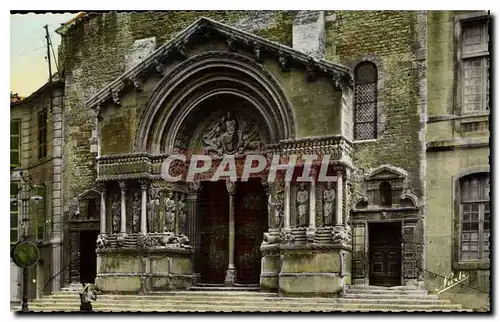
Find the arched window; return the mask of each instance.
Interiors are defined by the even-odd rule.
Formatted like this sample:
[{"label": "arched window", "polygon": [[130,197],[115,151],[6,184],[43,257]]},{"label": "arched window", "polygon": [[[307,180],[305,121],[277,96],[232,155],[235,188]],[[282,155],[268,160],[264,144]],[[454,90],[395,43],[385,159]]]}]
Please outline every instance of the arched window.
[{"label": "arched window", "polygon": [[372,62],[362,62],[355,67],[355,86],[354,119],[354,140],[360,140],[375,139],[377,135],[377,68]]},{"label": "arched window", "polygon": [[489,194],[490,189],[489,180],[489,175],[486,173],[467,175],[460,180],[460,203],[461,225],[460,248],[460,260],[489,260],[490,215]]},{"label": "arched window", "polygon": [[380,202],[380,206],[385,207],[391,207],[392,205],[392,188],[390,183],[386,181],[385,181],[381,183],[380,182],[379,190]]}]

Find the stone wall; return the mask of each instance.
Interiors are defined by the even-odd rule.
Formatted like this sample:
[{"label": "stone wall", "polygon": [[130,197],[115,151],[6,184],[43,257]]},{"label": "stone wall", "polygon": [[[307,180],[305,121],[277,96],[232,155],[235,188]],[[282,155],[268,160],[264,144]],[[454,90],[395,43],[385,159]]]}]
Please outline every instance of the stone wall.
[{"label": "stone wall", "polygon": [[[418,25],[416,12],[410,11],[333,11],[325,13],[326,21],[326,34],[325,45],[326,59],[344,64],[353,69],[360,61],[369,60],[376,64],[379,78],[378,91],[378,136],[376,140],[355,143],[354,162],[358,170],[355,174],[354,181],[360,181],[364,172],[383,164],[390,164],[403,168],[410,173],[410,186],[420,198],[422,193],[422,180],[420,176],[421,152],[421,143],[419,139],[420,119],[418,83],[419,77],[417,71],[415,50],[419,41],[416,29]],[[354,199],[360,186],[354,185]]]}]

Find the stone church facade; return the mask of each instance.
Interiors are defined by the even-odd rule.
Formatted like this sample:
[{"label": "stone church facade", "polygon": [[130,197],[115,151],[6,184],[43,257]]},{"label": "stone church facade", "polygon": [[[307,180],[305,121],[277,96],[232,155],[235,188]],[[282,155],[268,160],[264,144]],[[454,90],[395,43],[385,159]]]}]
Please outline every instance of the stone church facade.
[{"label": "stone church facade", "polygon": [[[461,303],[477,297],[474,308],[488,308],[489,280],[489,139],[488,16],[484,12],[466,12],[248,11],[208,12],[125,13],[85,14],[61,27],[60,73],[65,86],[62,113],[62,140],[61,217],[51,234],[59,237],[62,251],[51,253],[51,275],[61,272],[52,282],[52,291],[71,283],[94,282],[101,291],[136,293],[158,290],[186,289],[192,286],[256,287],[286,295],[339,295],[350,284],[389,286],[414,285],[434,291],[450,273],[469,272],[468,286],[457,286],[446,295]],[[209,180],[224,155],[234,156],[239,177],[245,156],[260,155],[270,160],[277,154],[284,163],[292,156],[312,155],[330,157],[326,170],[331,182],[317,181],[321,163],[312,161],[312,182],[297,181],[305,166],[300,160],[294,166],[291,182],[279,175],[276,181],[267,181],[267,175],[254,175],[247,181]],[[189,162],[171,162],[170,172],[183,178],[178,182],[166,182],[162,176],[162,162],[170,155],[204,155],[211,157],[213,166],[203,175],[186,180]]]}]

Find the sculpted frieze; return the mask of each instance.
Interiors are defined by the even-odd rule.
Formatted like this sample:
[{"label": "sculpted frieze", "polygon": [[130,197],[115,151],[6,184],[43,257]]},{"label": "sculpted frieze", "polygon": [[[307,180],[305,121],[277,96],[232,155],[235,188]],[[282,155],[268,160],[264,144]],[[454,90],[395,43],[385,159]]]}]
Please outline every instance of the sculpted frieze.
[{"label": "sculpted frieze", "polygon": [[204,148],[206,154],[221,156],[225,154],[243,154],[249,151],[260,151],[262,145],[256,124],[240,116],[235,117],[228,112],[226,115],[209,126],[207,133],[203,136],[202,140]]}]

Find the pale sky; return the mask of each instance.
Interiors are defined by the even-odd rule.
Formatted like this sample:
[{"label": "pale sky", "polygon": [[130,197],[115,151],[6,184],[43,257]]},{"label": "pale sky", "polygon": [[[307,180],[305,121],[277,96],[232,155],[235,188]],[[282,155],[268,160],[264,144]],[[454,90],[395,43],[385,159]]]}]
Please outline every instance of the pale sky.
[{"label": "pale sky", "polygon": [[[11,48],[10,53],[10,88],[13,93],[19,93],[20,96],[28,96],[42,86],[48,81],[49,73],[48,73],[47,51],[44,25],[47,25],[57,59],[57,53],[58,47],[61,41],[61,36],[54,32],[61,24],[68,21],[74,17],[77,13],[51,14],[53,13],[41,14],[31,14],[11,14],[10,25]],[[52,54],[52,73],[57,71]]]}]

